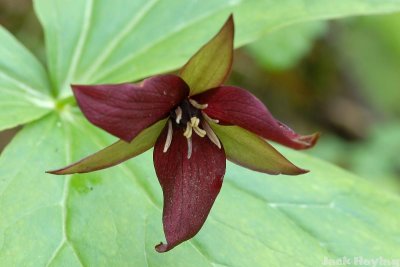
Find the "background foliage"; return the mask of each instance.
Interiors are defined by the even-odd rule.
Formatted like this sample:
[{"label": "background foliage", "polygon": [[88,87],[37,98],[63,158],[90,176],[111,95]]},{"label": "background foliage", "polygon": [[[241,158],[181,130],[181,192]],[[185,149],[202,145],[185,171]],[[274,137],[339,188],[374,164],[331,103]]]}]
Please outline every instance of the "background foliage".
[{"label": "background foliage", "polygon": [[[42,34],[28,3],[2,0],[1,24],[10,29],[34,53],[35,57],[3,26],[0,31],[0,129],[9,129],[21,125],[25,125],[2,153],[0,159],[0,263],[12,266],[319,266],[325,257],[333,258],[348,256],[399,258],[399,177],[400,163],[398,159],[399,113],[397,102],[399,96],[400,42],[397,30],[400,22],[398,14],[375,17],[361,17],[329,22],[320,20],[364,14],[384,13],[400,10],[400,1],[347,0],[329,1],[227,1],[114,1],[88,0],[84,1],[48,0],[34,0],[35,12],[41,23],[46,45],[42,45]],[[307,132],[322,128],[323,137],[319,145],[308,155],[277,147],[299,166],[313,170],[310,174],[296,177],[263,175],[229,164],[222,191],[204,227],[196,237],[166,254],[157,254],[152,247],[163,238],[161,220],[162,194],[153,171],[151,152],[108,170],[90,174],[62,177],[47,176],[43,171],[64,165],[114,142],[114,138],[99,131],[85,121],[71,98],[70,83],[118,82],[142,79],[149,75],[176,69],[216,31],[230,12],[234,12],[237,29],[236,46],[249,45],[237,51],[233,75],[230,83],[254,89],[254,93],[263,98],[274,114],[300,131]],[[361,178],[316,158],[323,158],[360,174]]]}]

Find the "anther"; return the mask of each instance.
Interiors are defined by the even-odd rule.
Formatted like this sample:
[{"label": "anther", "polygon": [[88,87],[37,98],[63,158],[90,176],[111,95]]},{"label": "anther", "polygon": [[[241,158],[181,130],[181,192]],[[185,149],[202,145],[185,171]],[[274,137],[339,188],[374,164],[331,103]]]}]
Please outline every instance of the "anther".
[{"label": "anther", "polygon": [[168,131],[166,140],[163,151],[165,153],[167,152],[171,144],[172,140],[173,129],[172,128],[172,124],[171,120],[168,120]]},{"label": "anther", "polygon": [[202,111],[202,113],[201,111],[203,117],[209,122],[213,122],[218,124],[219,122],[219,120],[210,118],[206,113]]},{"label": "anther", "polygon": [[179,124],[182,118],[182,110],[180,106],[179,105],[175,111],[176,117],[176,123]]},{"label": "anther", "polygon": [[192,127],[190,123],[188,122],[187,121],[187,126],[185,131],[183,135],[187,138],[189,139],[192,135]]},{"label": "anther", "polygon": [[206,121],[202,121],[202,125],[204,129],[207,134],[206,134],[211,141],[220,149],[221,149],[221,144],[218,138],[212,129]]},{"label": "anther", "polygon": [[204,109],[206,109],[208,106],[208,104],[200,104],[196,101],[192,99],[189,99],[189,101],[192,105],[194,107],[201,110]]},{"label": "anther", "polygon": [[192,154],[192,140],[191,138],[187,138],[187,142],[188,148],[187,157],[189,160]]},{"label": "anther", "polygon": [[202,129],[197,126],[196,126],[194,127],[193,128],[193,129],[196,133],[198,135],[201,137],[203,137],[207,134],[205,130]]},{"label": "anther", "polygon": [[200,119],[196,117],[192,117],[190,121],[191,121],[191,126],[193,127],[197,127],[199,125],[200,121]]}]

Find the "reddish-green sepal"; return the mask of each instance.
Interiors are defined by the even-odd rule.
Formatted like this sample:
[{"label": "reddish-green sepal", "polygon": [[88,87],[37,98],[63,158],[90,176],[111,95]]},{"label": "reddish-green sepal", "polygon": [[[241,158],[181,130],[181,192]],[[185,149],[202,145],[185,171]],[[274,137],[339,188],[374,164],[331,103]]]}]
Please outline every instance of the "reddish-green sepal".
[{"label": "reddish-green sepal", "polygon": [[231,15],[217,35],[215,36],[196,53],[183,67],[180,71],[180,75],[190,87],[190,95],[195,95],[220,85],[226,80],[230,72],[233,59],[233,51],[234,25],[233,16]]},{"label": "reddish-green sepal", "polygon": [[48,173],[60,175],[79,173],[86,173],[107,168],[118,164],[142,153],[153,147],[165,124],[166,120],[162,120],[139,133],[130,143],[120,140],[109,146],[79,161],[61,169],[50,171]]},{"label": "reddish-green sepal", "polygon": [[226,155],[229,160],[239,165],[253,170],[270,174],[277,174],[296,175],[309,172],[296,166],[288,160],[267,142],[256,135],[248,131],[237,126],[224,126],[213,123],[211,123],[211,127],[217,135],[224,146]]}]

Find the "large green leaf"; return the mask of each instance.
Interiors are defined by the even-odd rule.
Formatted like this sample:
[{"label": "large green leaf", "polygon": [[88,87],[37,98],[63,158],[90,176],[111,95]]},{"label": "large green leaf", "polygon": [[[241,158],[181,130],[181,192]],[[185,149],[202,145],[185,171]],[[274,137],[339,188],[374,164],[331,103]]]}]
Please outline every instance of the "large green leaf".
[{"label": "large green leaf", "polygon": [[320,266],[325,258],[361,256],[365,258],[399,258],[400,234],[398,230],[400,226],[397,213],[400,208],[400,199],[385,192],[381,192],[368,183],[336,167],[291,150],[281,149],[283,153],[299,165],[312,170],[310,174],[299,176],[271,176],[246,170],[233,164],[229,164],[223,188],[204,227],[196,237],[166,254],[158,254],[152,247],[163,239],[161,219],[162,194],[153,169],[151,152],[107,170],[83,175],[65,176],[52,176],[44,173],[45,170],[71,162],[108,145],[114,140],[86,123],[80,116],[66,112],[61,118],[56,115],[49,116],[24,128],[5,151],[0,161],[0,262],[5,266],[213,266]]},{"label": "large green leaf", "polygon": [[0,116],[0,130],[10,128],[39,118],[50,111],[55,106],[49,95],[50,91],[46,72],[40,64],[13,36],[0,26],[0,105],[1,109]]},{"label": "large green leaf", "polygon": [[327,19],[352,15],[390,12],[400,10],[400,0],[387,0],[383,1],[369,0],[316,0],[312,1],[298,0],[285,0],[277,2],[273,0],[253,0],[249,1],[231,0],[214,1],[210,0],[197,1],[155,0],[118,0],[114,1],[97,0],[68,1],[64,0],[35,0],[36,11],[44,27],[46,40],[49,70],[53,84],[61,90],[62,97],[71,94],[68,86],[71,82],[80,83],[120,82],[139,79],[149,75],[178,68],[203,44],[220,28],[230,13],[234,13],[236,24],[236,46],[244,45],[280,27],[294,23],[318,19]]}]

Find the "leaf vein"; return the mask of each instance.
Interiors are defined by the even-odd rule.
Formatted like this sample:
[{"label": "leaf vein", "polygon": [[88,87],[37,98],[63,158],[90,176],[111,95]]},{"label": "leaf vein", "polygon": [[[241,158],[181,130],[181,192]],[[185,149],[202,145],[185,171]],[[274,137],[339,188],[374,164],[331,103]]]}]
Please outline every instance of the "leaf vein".
[{"label": "leaf vein", "polygon": [[[96,76],[92,77],[95,83],[101,79],[104,79],[108,75],[119,68],[130,62],[136,58],[144,54],[149,50],[154,47],[160,44],[169,38],[194,25],[208,19],[209,17],[214,15],[220,12],[220,9],[216,9],[212,11],[204,14],[188,22],[181,25],[174,30],[168,33],[159,39],[146,46],[139,50],[135,53],[128,56],[123,60],[111,66],[108,70],[104,70],[103,72]],[[224,10],[227,7],[223,7]]]},{"label": "leaf vein", "polygon": [[64,90],[66,86],[71,80],[75,74],[77,66],[79,62],[90,28],[90,24],[92,16],[94,3],[94,0],[88,0],[87,3],[85,10],[85,16],[84,14],[85,19],[83,23],[81,32],[77,43],[75,47],[73,56],[64,81],[63,82],[60,88],[60,90]]},{"label": "leaf vein", "polygon": [[148,2],[142,9],[138,11],[137,15],[118,33],[106,47],[101,55],[97,57],[93,64],[89,67],[81,80],[85,82],[95,73],[105,60],[109,58],[113,51],[135,28],[146,16],[156,4],[160,0],[154,0]]}]

